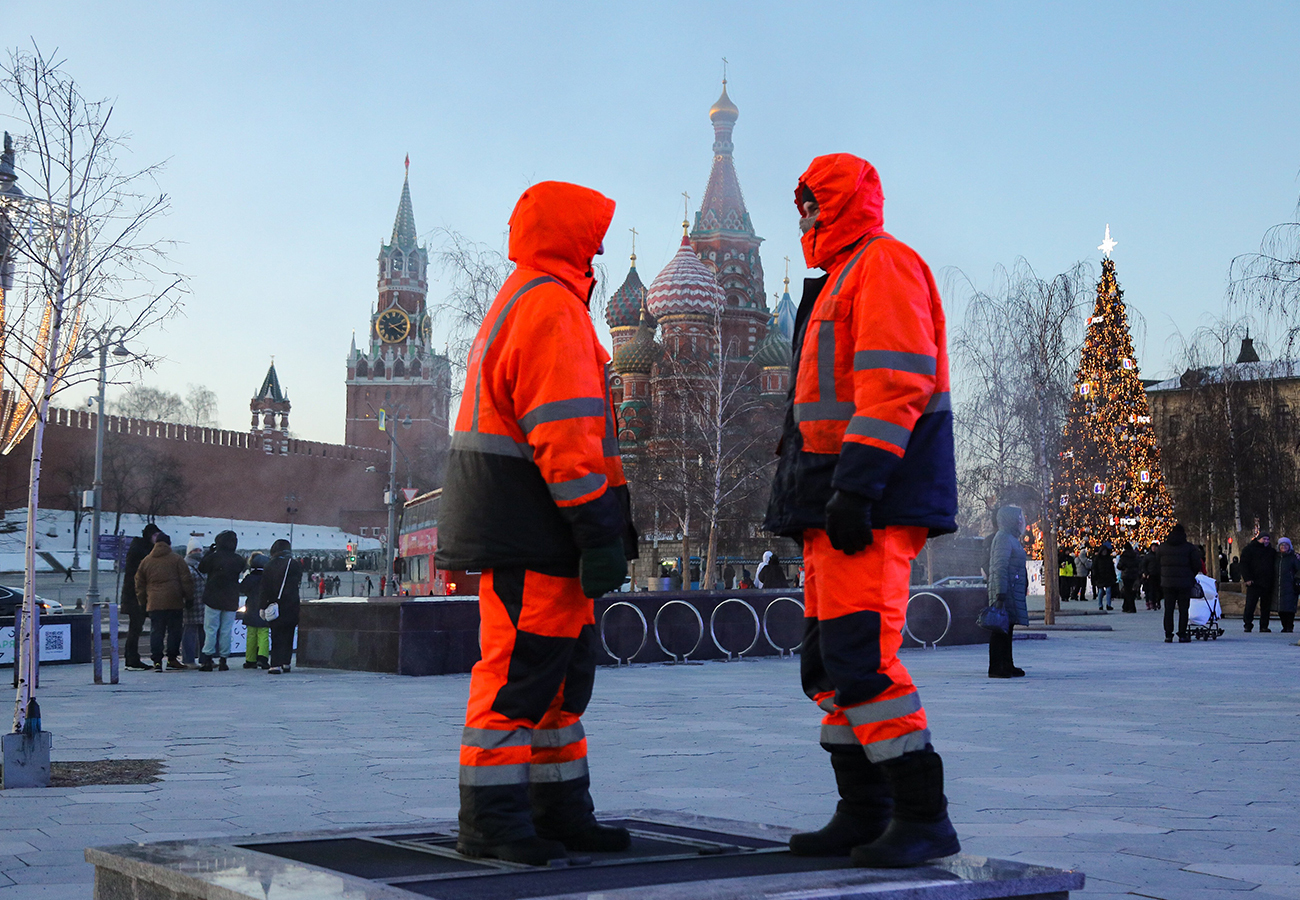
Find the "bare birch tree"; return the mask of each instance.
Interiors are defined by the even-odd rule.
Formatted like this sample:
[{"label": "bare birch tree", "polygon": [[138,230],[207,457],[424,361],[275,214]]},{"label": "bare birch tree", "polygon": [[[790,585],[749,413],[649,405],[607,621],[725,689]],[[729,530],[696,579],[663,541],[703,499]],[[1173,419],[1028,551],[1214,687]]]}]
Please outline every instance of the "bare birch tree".
[{"label": "bare birch tree", "polygon": [[964,505],[968,510],[991,509],[1012,502],[1025,503],[1027,521],[1037,522],[1042,534],[1047,623],[1053,621],[1058,598],[1056,528],[1060,508],[1052,502],[1068,397],[1082,339],[1081,321],[1091,289],[1091,270],[1082,262],[1049,280],[1039,277],[1023,258],[1009,272],[1000,268],[989,291],[970,289],[965,316],[953,344],[958,369],[956,422]]},{"label": "bare birch tree", "polygon": [[15,732],[23,730],[29,705],[34,699],[35,664],[33,622],[36,525],[44,428],[51,397],[63,387],[96,377],[94,370],[74,371],[81,336],[91,327],[107,324],[122,326],[128,339],[174,312],[182,279],[166,270],[166,244],[149,235],[151,224],[169,207],[166,196],[151,191],[159,166],[123,173],[116,160],[125,138],[111,131],[113,108],[107,101],[87,101],[63,65],[35,48],[32,52],[13,51],[0,76],[0,85],[11,101],[19,140],[12,152],[14,179],[0,197],[0,232],[5,238],[0,271],[6,273],[2,359],[6,386],[3,452],[11,450],[28,426],[33,434],[25,557],[25,615],[17,645],[18,685],[14,721]]}]

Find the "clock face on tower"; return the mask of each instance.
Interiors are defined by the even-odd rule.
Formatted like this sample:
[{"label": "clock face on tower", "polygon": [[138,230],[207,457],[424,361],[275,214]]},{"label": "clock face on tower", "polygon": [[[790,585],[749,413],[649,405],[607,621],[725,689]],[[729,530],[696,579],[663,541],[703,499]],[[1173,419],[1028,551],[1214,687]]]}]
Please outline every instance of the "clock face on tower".
[{"label": "clock face on tower", "polygon": [[394,343],[399,342],[406,338],[411,328],[411,321],[405,312],[399,308],[394,307],[386,310],[377,317],[375,325],[375,330],[380,339],[386,343]]}]

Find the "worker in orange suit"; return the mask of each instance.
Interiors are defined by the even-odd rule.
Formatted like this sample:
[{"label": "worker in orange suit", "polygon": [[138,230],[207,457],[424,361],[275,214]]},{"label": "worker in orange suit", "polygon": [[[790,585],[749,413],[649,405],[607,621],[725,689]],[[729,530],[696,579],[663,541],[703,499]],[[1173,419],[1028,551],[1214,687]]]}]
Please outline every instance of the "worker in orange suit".
[{"label": "worker in orange suit", "polygon": [[941,759],[931,745],[925,711],[907,669],[898,658],[909,593],[910,566],[928,537],[954,532],[957,503],[945,322],[939,294],[929,267],[916,252],[883,230],[883,191],[875,167],[853,155],[837,154],[815,158],[795,188],[806,263],[827,273],[806,282],[793,336],[792,387],[765,528],[803,541],[805,565],[805,629],[800,671],[805,693],[825,711],[820,741],[830,755],[840,797],[833,819],[819,831],[795,835],[790,843],[793,853],[814,856],[850,855],[855,866],[908,867],[961,850],[948,816]]},{"label": "worker in orange suit", "polygon": [[592,598],[621,586],[636,550],[608,380],[608,356],[597,338],[588,306],[595,283],[592,266],[613,215],[615,203],[593,190],[570,184],[546,181],[529,188],[519,199],[510,220],[509,257],[517,266],[494,300],[471,347],[465,385],[452,439],[441,505],[437,566],[453,570],[481,570],[480,601],[482,659],[473,668],[460,756],[460,853],[540,866],[574,851],[617,851],[631,843],[627,829],[599,824],[593,813],[582,716],[592,692],[597,655]]}]

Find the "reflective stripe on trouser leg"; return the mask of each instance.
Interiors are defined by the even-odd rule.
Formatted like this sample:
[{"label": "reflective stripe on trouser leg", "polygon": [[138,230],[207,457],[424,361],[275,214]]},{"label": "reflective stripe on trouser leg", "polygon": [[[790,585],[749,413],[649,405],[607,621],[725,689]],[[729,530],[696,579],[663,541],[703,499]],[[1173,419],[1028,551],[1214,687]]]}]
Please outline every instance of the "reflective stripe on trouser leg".
[{"label": "reflective stripe on trouser leg", "polygon": [[586,743],[579,718],[590,696],[595,657],[590,648],[593,616],[592,602],[582,594],[578,578],[562,578],[516,568],[484,571],[479,592],[483,658],[474,667],[460,755],[461,840],[489,844],[519,839],[534,833],[530,785],[536,782],[581,781],[585,797],[586,773]]},{"label": "reflective stripe on trouser leg", "polygon": [[897,656],[906,613],[910,564],[926,538],[924,529],[891,527],[874,531],[875,543],[852,557],[831,549],[824,530],[805,531],[805,584],[806,628],[801,667],[805,692],[826,712],[819,737],[824,748],[835,753],[854,745],[861,746],[870,760],[877,763],[923,748],[930,742],[925,713],[909,674]]}]

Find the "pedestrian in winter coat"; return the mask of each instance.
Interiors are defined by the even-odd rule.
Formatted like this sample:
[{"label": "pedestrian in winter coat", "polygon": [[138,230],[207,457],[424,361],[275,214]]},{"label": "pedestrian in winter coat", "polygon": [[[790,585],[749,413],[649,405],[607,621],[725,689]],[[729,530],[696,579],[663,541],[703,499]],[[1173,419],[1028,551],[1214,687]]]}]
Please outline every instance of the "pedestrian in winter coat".
[{"label": "pedestrian in winter coat", "polygon": [[1074,588],[1074,565],[1073,558],[1068,548],[1061,546],[1058,550],[1058,594],[1063,602],[1070,601]]},{"label": "pedestrian in winter coat", "polygon": [[187,545],[185,560],[190,569],[195,587],[194,597],[186,604],[183,617],[182,647],[181,658],[186,665],[196,665],[204,639],[204,606],[201,599],[207,577],[200,570],[199,565],[203,555],[202,543],[196,538],[191,538]]},{"label": "pedestrian in winter coat", "polygon": [[1243,618],[1244,630],[1249,634],[1253,629],[1257,604],[1260,612],[1260,633],[1270,632],[1269,623],[1272,596],[1274,591],[1277,563],[1277,551],[1270,546],[1271,540],[1269,533],[1262,533],[1244,548],[1241,554],[1241,575],[1246,587],[1245,608]]},{"label": "pedestrian in winter coat", "polygon": [[1123,599],[1122,612],[1127,613],[1136,613],[1136,603],[1137,587],[1140,576],[1140,565],[1138,556],[1131,543],[1126,541],[1117,564],[1119,572]]},{"label": "pedestrian in winter coat", "polygon": [[123,581],[119,608],[128,618],[128,628],[125,640],[124,663],[126,669],[133,671],[147,671],[151,668],[142,662],[139,650],[147,611],[143,603],[138,600],[135,587],[135,576],[140,564],[153,548],[153,538],[162,530],[155,524],[151,522],[145,525],[140,535],[132,539],[125,557],[123,569]]},{"label": "pedestrian in winter coat", "polygon": [[755,574],[755,585],[760,588],[775,589],[788,587],[788,582],[780,560],[770,551],[765,551],[762,561]]},{"label": "pedestrian in winter coat", "polygon": [[249,560],[249,570],[240,585],[240,592],[247,598],[244,607],[243,619],[246,631],[246,651],[243,669],[259,668],[269,669],[270,645],[270,634],[269,625],[261,614],[261,588],[265,566],[270,562],[270,557],[260,552],[252,555]]},{"label": "pedestrian in winter coat", "polygon": [[245,560],[237,552],[237,535],[231,530],[220,532],[200,563],[200,568],[208,577],[203,599],[205,610],[205,638],[200,667],[201,671],[213,671],[213,658],[218,659],[220,672],[228,670],[227,658],[230,654],[231,632],[239,605],[240,577],[245,567]]},{"label": "pedestrian in winter coat", "polygon": [[1185,643],[1191,640],[1187,630],[1189,605],[1192,587],[1201,567],[1200,554],[1196,546],[1187,541],[1184,526],[1175,523],[1166,540],[1159,548],[1161,588],[1165,603],[1164,615],[1165,643],[1173,642],[1175,608],[1178,613],[1178,632],[1180,642]]},{"label": "pedestrian in winter coat", "polygon": [[1024,533],[1025,525],[1023,512],[1019,507],[1005,506],[999,510],[997,516],[999,528],[993,540],[989,563],[988,593],[990,605],[998,604],[1007,612],[1009,624],[1007,634],[990,631],[988,677],[993,678],[1023,677],[1026,672],[1014,665],[1012,653],[1012,631],[1015,625],[1027,626],[1029,622],[1026,597],[1028,588],[1027,558],[1020,536]]},{"label": "pedestrian in winter coat", "polygon": [[1075,579],[1076,600],[1084,602],[1087,598],[1087,590],[1092,569],[1092,561],[1082,545],[1074,557],[1075,569]]},{"label": "pedestrian in winter coat", "polygon": [[303,573],[300,564],[291,556],[291,546],[287,540],[279,539],[272,545],[270,562],[265,566],[261,586],[259,609],[263,615],[272,602],[278,604],[278,616],[270,621],[271,652],[269,674],[283,674],[289,672],[295,631],[299,621],[300,601],[300,585]]},{"label": "pedestrian in winter coat", "polygon": [[1297,606],[1298,580],[1300,580],[1300,559],[1295,552],[1290,539],[1285,537],[1279,539],[1278,568],[1276,577],[1277,593],[1277,602],[1276,609],[1282,626],[1280,631],[1291,634],[1294,630],[1294,622]]},{"label": "pedestrian in winter coat", "polygon": [[1141,571],[1142,587],[1147,610],[1159,610],[1161,606],[1159,543],[1153,542],[1149,550],[1141,559]]},{"label": "pedestrian in winter coat", "polygon": [[[815,158],[795,187],[805,262],[827,275],[806,281],[793,335],[792,383],[765,529],[802,540],[807,565],[802,673],[804,692],[825,711],[822,746],[829,751],[842,802],[826,828],[791,837],[791,852],[801,855],[848,855],[859,866],[908,866],[958,851],[960,844],[946,812],[942,761],[931,744],[926,716],[913,680],[897,654],[909,592],[910,565],[928,538],[956,531],[957,500],[945,313],[933,275],[921,255],[883,230],[883,189],[876,169],[860,158],[844,153]],[[892,811],[884,803],[886,791],[892,794]]]},{"label": "pedestrian in winter coat", "polygon": [[1241,583],[1241,576],[1240,561],[1238,556],[1233,556],[1229,568],[1229,572],[1230,580],[1235,583]]},{"label": "pedestrian in winter coat", "polygon": [[1113,610],[1113,594],[1117,581],[1112,550],[1112,546],[1109,541],[1104,541],[1093,557],[1092,580],[1099,609]]},{"label": "pedestrian in winter coat", "polygon": [[150,554],[141,561],[135,574],[134,583],[137,598],[148,610],[151,627],[151,653],[154,671],[163,672],[164,641],[169,670],[189,668],[179,659],[184,607],[187,601],[194,602],[194,583],[188,566],[183,558],[172,550],[170,537],[160,531],[156,536]]},{"label": "pedestrian in winter coat", "polygon": [[1218,555],[1218,578],[1221,580],[1229,580],[1230,573],[1229,568],[1229,561],[1225,552],[1220,551]]}]

